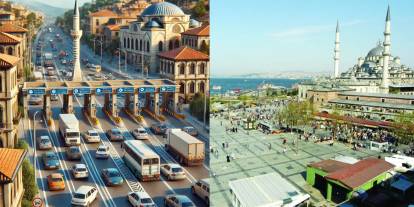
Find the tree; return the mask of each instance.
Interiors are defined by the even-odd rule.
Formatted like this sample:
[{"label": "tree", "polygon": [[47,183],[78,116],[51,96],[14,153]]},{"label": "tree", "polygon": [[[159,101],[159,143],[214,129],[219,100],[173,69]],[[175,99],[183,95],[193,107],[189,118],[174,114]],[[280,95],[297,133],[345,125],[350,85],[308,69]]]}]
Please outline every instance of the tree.
[{"label": "tree", "polygon": [[407,144],[412,143],[414,140],[414,113],[402,113],[397,116],[393,126],[393,130],[394,134],[398,137],[401,142]]},{"label": "tree", "polygon": [[204,16],[207,12],[207,9],[205,5],[205,1],[203,0],[199,0],[193,9],[193,12],[196,17],[200,17]]},{"label": "tree", "polygon": [[207,41],[202,41],[200,48],[200,51],[208,55],[209,55],[210,49],[209,43],[208,45],[206,42]]},{"label": "tree", "polygon": [[[29,161],[28,159],[25,159],[22,164],[23,184],[23,186],[25,190],[22,203],[24,207],[28,207],[32,206],[31,202],[34,197],[38,192],[38,188],[35,181],[35,174],[34,169],[32,165]],[[20,139],[16,145],[16,148],[28,150],[28,146],[27,142],[21,139]]]},{"label": "tree", "polygon": [[[190,104],[190,113],[195,116],[198,120],[203,121],[204,110],[205,96],[204,94],[196,94]],[[209,117],[209,98],[207,97],[206,99],[207,101],[205,117],[205,118],[208,123]]]}]

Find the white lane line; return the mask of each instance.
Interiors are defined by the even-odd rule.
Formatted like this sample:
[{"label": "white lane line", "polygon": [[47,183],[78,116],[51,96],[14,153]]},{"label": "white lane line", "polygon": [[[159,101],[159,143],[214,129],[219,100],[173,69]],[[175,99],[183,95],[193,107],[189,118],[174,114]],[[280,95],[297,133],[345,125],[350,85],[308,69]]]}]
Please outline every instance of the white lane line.
[{"label": "white lane line", "polygon": [[[41,190],[43,195],[43,199],[45,202],[45,207],[48,207],[48,201],[47,199],[45,186],[43,180],[43,176],[38,163],[38,158],[36,154],[36,147],[34,146],[32,146],[34,150],[34,162],[33,164],[35,165],[38,172],[40,176],[40,181],[42,188]],[[26,118],[24,118],[28,120],[29,124],[29,129],[30,137],[32,137],[32,141],[33,140],[37,139],[34,137],[33,136],[32,132],[30,119]],[[36,145],[36,142],[34,141],[32,143],[34,142],[34,145]],[[38,177],[37,178],[35,173],[35,179],[39,178]],[[36,171],[35,172],[36,174]]]}]

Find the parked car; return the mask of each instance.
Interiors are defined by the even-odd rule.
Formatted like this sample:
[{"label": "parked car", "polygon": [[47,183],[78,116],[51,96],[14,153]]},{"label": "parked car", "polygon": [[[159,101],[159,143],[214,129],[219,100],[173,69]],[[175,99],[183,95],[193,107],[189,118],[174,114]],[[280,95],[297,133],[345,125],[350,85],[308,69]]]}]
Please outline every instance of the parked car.
[{"label": "parked car", "polygon": [[49,190],[64,190],[65,188],[65,183],[63,177],[64,176],[60,173],[53,173],[49,175],[48,174],[47,179]]},{"label": "parked car", "polygon": [[42,102],[42,98],[38,95],[30,95],[28,102],[29,105],[40,105]]},{"label": "parked car", "polygon": [[122,176],[118,170],[117,168],[106,168],[102,170],[101,174],[102,178],[107,186],[111,186],[122,185],[124,181]]},{"label": "parked car", "polygon": [[137,139],[148,139],[148,134],[145,128],[141,127],[138,128],[133,130],[132,133],[136,140]]},{"label": "parked car", "polygon": [[72,205],[88,206],[95,200],[97,196],[97,192],[98,192],[96,188],[92,186],[88,186],[84,185],[82,186],[80,186],[73,194],[71,202]]},{"label": "parked car", "polygon": [[154,207],[156,206],[154,202],[149,195],[145,192],[129,192],[127,196],[128,200],[132,206],[137,207]]},{"label": "parked car", "polygon": [[72,173],[73,177],[78,179],[83,178],[88,178],[89,174],[88,170],[85,164],[76,164],[72,166]]},{"label": "parked car", "polygon": [[197,195],[199,197],[205,201],[208,206],[209,204],[209,185],[207,181],[208,180],[203,179],[196,182],[196,183],[192,185],[191,189],[193,194]]},{"label": "parked car", "polygon": [[67,148],[66,151],[67,158],[70,160],[80,160],[82,156],[81,151],[79,147],[80,146],[71,146]]},{"label": "parked car", "polygon": [[165,198],[165,206],[170,207],[196,207],[196,206],[187,196],[181,195],[167,195]]},{"label": "parked car", "polygon": [[162,165],[160,170],[163,175],[169,179],[167,180],[178,180],[185,179],[186,177],[185,173],[182,167],[178,164],[164,164],[166,165]]},{"label": "parked car", "polygon": [[151,126],[151,131],[155,134],[162,135],[166,134],[167,127],[166,125],[161,123],[158,123]]},{"label": "parked car", "polygon": [[42,155],[42,160],[44,165],[46,169],[58,169],[60,166],[59,160],[56,154],[52,151],[48,151]]},{"label": "parked car", "polygon": [[118,128],[114,128],[112,129],[111,129],[107,131],[107,135],[111,142],[112,141],[121,141],[123,140],[123,136],[121,132]]},{"label": "parked car", "polygon": [[91,130],[89,130],[84,133],[83,136],[86,142],[90,143],[94,142],[95,144],[95,142],[99,143],[100,141],[100,137],[97,131],[93,129]]},{"label": "parked car", "polygon": [[49,137],[47,136],[41,136],[39,142],[39,148],[40,150],[51,149],[52,147],[52,143]]},{"label": "parked car", "polygon": [[105,159],[109,158],[109,147],[105,145],[101,144],[97,149],[95,155],[96,158],[101,158]]},{"label": "parked car", "polygon": [[191,135],[196,137],[198,134],[198,132],[194,127],[190,126],[185,126],[187,127],[183,127],[182,130]]}]

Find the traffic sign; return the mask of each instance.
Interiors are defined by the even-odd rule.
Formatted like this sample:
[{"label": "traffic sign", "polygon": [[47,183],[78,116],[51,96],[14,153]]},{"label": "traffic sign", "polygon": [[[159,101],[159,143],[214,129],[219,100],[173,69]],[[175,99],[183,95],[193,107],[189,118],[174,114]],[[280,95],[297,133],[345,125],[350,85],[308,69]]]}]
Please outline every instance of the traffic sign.
[{"label": "traffic sign", "polygon": [[28,92],[29,95],[41,95],[45,94],[45,89],[43,88],[32,88],[34,89],[29,89]]},{"label": "traffic sign", "polygon": [[84,87],[82,88],[74,88],[73,91],[74,94],[89,94],[91,93],[91,89],[89,88]]},{"label": "traffic sign", "polygon": [[134,88],[132,87],[122,87],[124,88],[119,88],[117,89],[117,93],[134,93]]},{"label": "traffic sign", "polygon": [[175,92],[176,87],[174,86],[161,86],[159,90],[161,91],[159,92]]},{"label": "traffic sign", "polygon": [[139,89],[139,93],[154,93],[155,91],[155,87],[140,87]]},{"label": "traffic sign", "polygon": [[100,87],[102,88],[96,88],[95,92],[98,94],[111,93],[112,93],[112,88],[104,88]]},{"label": "traffic sign", "polygon": [[40,197],[37,197],[33,198],[32,202],[32,206],[35,207],[42,207],[43,206],[43,202],[41,198]]},{"label": "traffic sign", "polygon": [[68,94],[68,89],[66,88],[56,88],[54,89],[53,89],[49,92],[53,95],[62,94]]}]

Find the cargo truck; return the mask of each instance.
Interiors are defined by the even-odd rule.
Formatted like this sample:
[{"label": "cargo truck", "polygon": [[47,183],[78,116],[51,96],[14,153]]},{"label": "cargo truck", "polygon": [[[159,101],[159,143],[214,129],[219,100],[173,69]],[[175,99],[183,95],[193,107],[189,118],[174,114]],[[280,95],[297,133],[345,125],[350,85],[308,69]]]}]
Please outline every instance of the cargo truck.
[{"label": "cargo truck", "polygon": [[205,156],[205,151],[204,142],[201,141],[185,132],[180,129],[168,129],[167,134],[167,143],[165,146],[166,150],[175,157],[177,161],[178,161],[182,164],[189,166],[201,165],[203,163]]},{"label": "cargo truck", "polygon": [[80,145],[80,137],[79,122],[74,114],[60,114],[59,117],[59,130],[60,134],[64,141],[65,145]]}]

